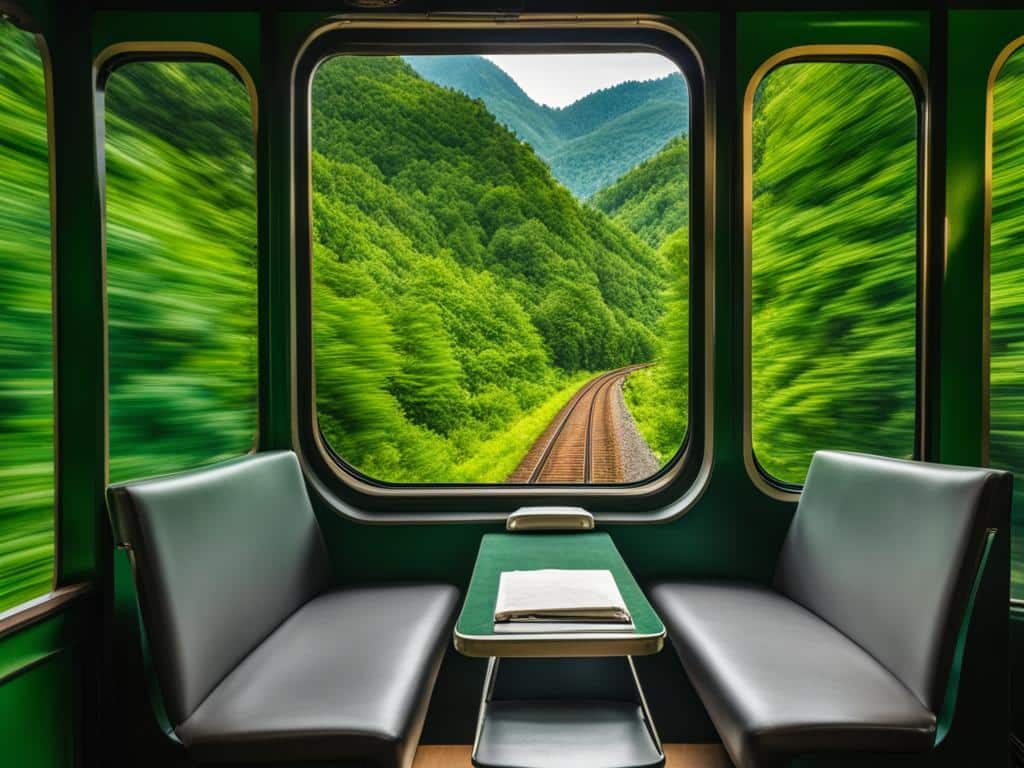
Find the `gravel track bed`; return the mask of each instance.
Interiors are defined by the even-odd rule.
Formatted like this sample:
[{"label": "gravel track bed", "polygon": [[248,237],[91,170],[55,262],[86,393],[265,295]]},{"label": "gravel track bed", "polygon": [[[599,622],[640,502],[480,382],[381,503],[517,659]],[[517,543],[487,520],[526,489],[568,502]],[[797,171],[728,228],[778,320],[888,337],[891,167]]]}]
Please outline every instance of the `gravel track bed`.
[{"label": "gravel track bed", "polygon": [[635,482],[648,478],[660,469],[660,463],[640,433],[626,404],[623,392],[623,385],[628,377],[624,377],[614,385],[614,400],[616,404],[614,422],[614,427],[624,475],[623,482]]}]

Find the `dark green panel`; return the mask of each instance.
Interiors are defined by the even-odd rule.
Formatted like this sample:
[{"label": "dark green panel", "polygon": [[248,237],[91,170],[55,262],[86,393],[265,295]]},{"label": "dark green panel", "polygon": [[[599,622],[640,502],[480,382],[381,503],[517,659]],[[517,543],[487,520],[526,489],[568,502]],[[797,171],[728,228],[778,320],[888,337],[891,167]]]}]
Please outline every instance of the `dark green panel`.
[{"label": "dark green panel", "polygon": [[739,95],[741,99],[751,76],[764,61],[773,55],[792,47],[807,45],[881,45],[896,48],[908,54],[927,70],[930,62],[930,16],[924,12],[880,12],[876,11],[846,12],[817,11],[805,13],[792,12],[780,13],[741,13],[738,17],[738,75]]},{"label": "dark green panel", "polygon": [[55,237],[56,247],[57,433],[58,585],[99,578],[111,543],[106,533],[103,497],[105,474],[105,412],[104,339],[101,212],[94,125],[91,119],[94,98],[91,54],[88,37],[78,32],[89,25],[90,15],[76,6],[61,16],[53,31],[47,34],[53,62],[53,89],[54,103],[53,140],[55,148]]},{"label": "dark green panel", "polygon": [[948,222],[944,292],[948,299],[943,306],[942,389],[950,395],[942,400],[941,460],[954,463],[979,463],[987,460],[987,416],[984,396],[986,363],[983,359],[985,270],[983,255],[986,235],[985,204],[986,118],[989,79],[998,56],[1015,38],[1024,35],[1024,12],[951,11],[949,29],[949,104],[957,106],[948,113],[947,157],[948,161],[946,202]]},{"label": "dark green panel", "polygon": [[[946,207],[948,216],[947,253],[943,292],[949,299],[943,306],[942,385],[943,389],[941,459],[953,463],[987,463],[988,430],[985,331],[986,266],[984,252],[987,235],[985,173],[987,145],[986,122],[990,82],[998,56],[1024,33],[1024,11],[951,11],[949,27],[949,104],[947,149],[948,167]],[[1011,696],[1011,729],[1018,734],[1024,732],[1024,680],[1021,673],[1024,656],[1024,614],[1015,609],[1010,616],[1009,652]]]},{"label": "dark green panel", "polygon": [[0,751],[8,765],[24,768],[56,768],[76,765],[76,685],[73,657],[71,651],[64,651],[48,658],[0,684]]},{"label": "dark green panel", "polygon": [[78,614],[83,603],[79,602],[58,614],[16,630],[0,639],[0,755],[4,755],[4,764],[16,765],[20,768],[45,768],[75,765],[80,743],[81,660],[76,647],[83,628]]},{"label": "dark green panel", "polygon": [[162,42],[203,43],[221,48],[238,59],[254,79],[260,75],[260,58],[259,13],[168,13],[148,12],[126,13],[100,12],[93,17],[92,54],[98,55],[109,46],[126,43]]}]

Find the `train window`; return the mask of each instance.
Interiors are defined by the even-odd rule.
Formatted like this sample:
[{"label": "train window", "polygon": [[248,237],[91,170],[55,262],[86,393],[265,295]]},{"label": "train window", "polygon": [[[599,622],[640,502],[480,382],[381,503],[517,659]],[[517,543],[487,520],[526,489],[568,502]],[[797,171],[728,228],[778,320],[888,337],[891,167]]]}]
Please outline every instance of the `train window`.
[{"label": "train window", "polygon": [[0,328],[0,421],[3,437],[0,449],[0,471],[4,479],[4,492],[0,507],[0,612],[49,592],[53,581],[54,529],[54,442],[52,276],[49,152],[45,68],[34,36],[0,17],[0,168],[0,293],[4,316]]},{"label": "train window", "polygon": [[325,442],[347,466],[377,482],[424,484],[630,483],[648,479],[669,463],[684,444],[688,420],[689,238],[689,87],[671,60],[655,53],[558,53],[489,54],[335,55],[319,65],[312,83],[313,336],[317,418]]},{"label": "train window", "polygon": [[825,448],[851,450],[908,458],[915,452],[916,421],[919,119],[916,97],[908,82],[892,68],[873,62],[800,62],[785,64],[769,72],[757,88],[752,107],[752,148],[750,260],[750,440],[757,463],[765,473],[784,484],[801,485],[814,450]]},{"label": "train window", "polygon": [[245,453],[253,447],[256,426],[257,381],[256,183],[251,105],[248,90],[226,67],[211,61],[166,62],[131,61],[114,69],[105,84],[106,219],[109,358],[109,474],[113,481],[178,470]]},{"label": "train window", "polygon": [[1024,51],[1019,50],[1007,59],[996,78],[992,95],[991,220],[990,245],[990,428],[989,451],[991,465],[1015,471],[1012,541],[1011,597],[1024,599],[1024,536],[1022,532],[1024,508],[1021,501],[1024,485],[1021,475],[1024,470],[1024,206],[1020,203],[1024,192]]}]

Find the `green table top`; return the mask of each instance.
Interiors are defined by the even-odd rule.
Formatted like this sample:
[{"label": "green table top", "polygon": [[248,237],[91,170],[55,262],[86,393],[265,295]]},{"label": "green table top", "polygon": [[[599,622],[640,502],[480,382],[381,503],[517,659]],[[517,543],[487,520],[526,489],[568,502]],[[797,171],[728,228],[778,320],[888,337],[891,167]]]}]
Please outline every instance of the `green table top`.
[{"label": "green table top", "polygon": [[[455,632],[455,647],[468,656],[589,656],[640,655],[658,652],[662,648],[665,632],[664,627],[607,533],[558,533],[487,534],[483,537],[470,584]],[[493,630],[493,619],[500,574],[504,571],[544,569],[610,570],[633,619],[635,629],[631,632],[553,635],[549,634],[496,634]]]}]

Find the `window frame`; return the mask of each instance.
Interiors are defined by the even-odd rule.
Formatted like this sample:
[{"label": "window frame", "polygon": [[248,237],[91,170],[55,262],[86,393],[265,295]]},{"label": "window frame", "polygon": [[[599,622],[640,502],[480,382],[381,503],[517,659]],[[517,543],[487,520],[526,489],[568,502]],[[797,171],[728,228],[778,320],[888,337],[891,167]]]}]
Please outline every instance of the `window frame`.
[{"label": "window frame", "polygon": [[[711,272],[713,261],[713,196],[709,169],[713,167],[714,149],[708,120],[707,77],[700,53],[690,37],[673,22],[653,15],[521,15],[508,20],[493,18],[442,18],[413,15],[339,17],[313,31],[297,52],[293,69],[293,273],[295,281],[293,324],[293,441],[315,494],[340,515],[368,522],[502,521],[517,507],[571,503],[584,505],[602,522],[648,522],[674,519],[692,507],[705,489],[711,462]],[[615,485],[397,484],[371,479],[346,463],[327,443],[318,424],[312,332],[312,85],[319,64],[337,55],[358,54],[527,52],[540,49],[552,52],[639,51],[659,53],[677,65],[688,85],[690,97],[690,361],[689,414],[686,440],[675,457],[653,477],[640,483]]]},{"label": "window frame", "polygon": [[804,63],[876,64],[892,70],[908,85],[915,102],[917,113],[917,202],[915,334],[915,423],[913,441],[913,459],[923,457],[926,444],[927,400],[926,386],[928,322],[929,248],[929,181],[931,150],[931,104],[926,71],[914,58],[900,49],[884,45],[809,44],[784,49],[765,60],[755,71],[747,84],[742,105],[742,217],[743,297],[742,301],[743,363],[742,368],[743,390],[743,461],[748,476],[756,488],[766,496],[784,502],[798,502],[804,485],[778,479],[765,470],[756,457],[753,444],[752,362],[753,154],[753,110],[755,96],[762,82],[774,71],[786,65]]},{"label": "window frame", "polygon": [[[216,45],[191,41],[129,41],[113,44],[105,48],[95,57],[93,71],[95,102],[97,178],[99,182],[100,202],[100,222],[102,241],[102,301],[104,325],[103,375],[104,379],[104,483],[109,484],[110,453],[109,364],[109,319],[107,271],[107,238],[105,89],[110,77],[123,66],[134,63],[209,63],[221,67],[235,76],[246,90],[249,98],[253,140],[253,164],[259,179],[259,96],[255,82],[244,64],[230,52]],[[259,240],[260,184],[257,180],[256,198],[257,220],[256,300],[257,314],[257,346],[255,426],[249,450],[239,456],[252,455],[260,451],[262,446],[261,426],[264,408],[264,345],[260,337],[263,323],[260,317],[266,308],[259,252],[263,247]],[[216,463],[212,460],[188,469],[196,469]]]}]

